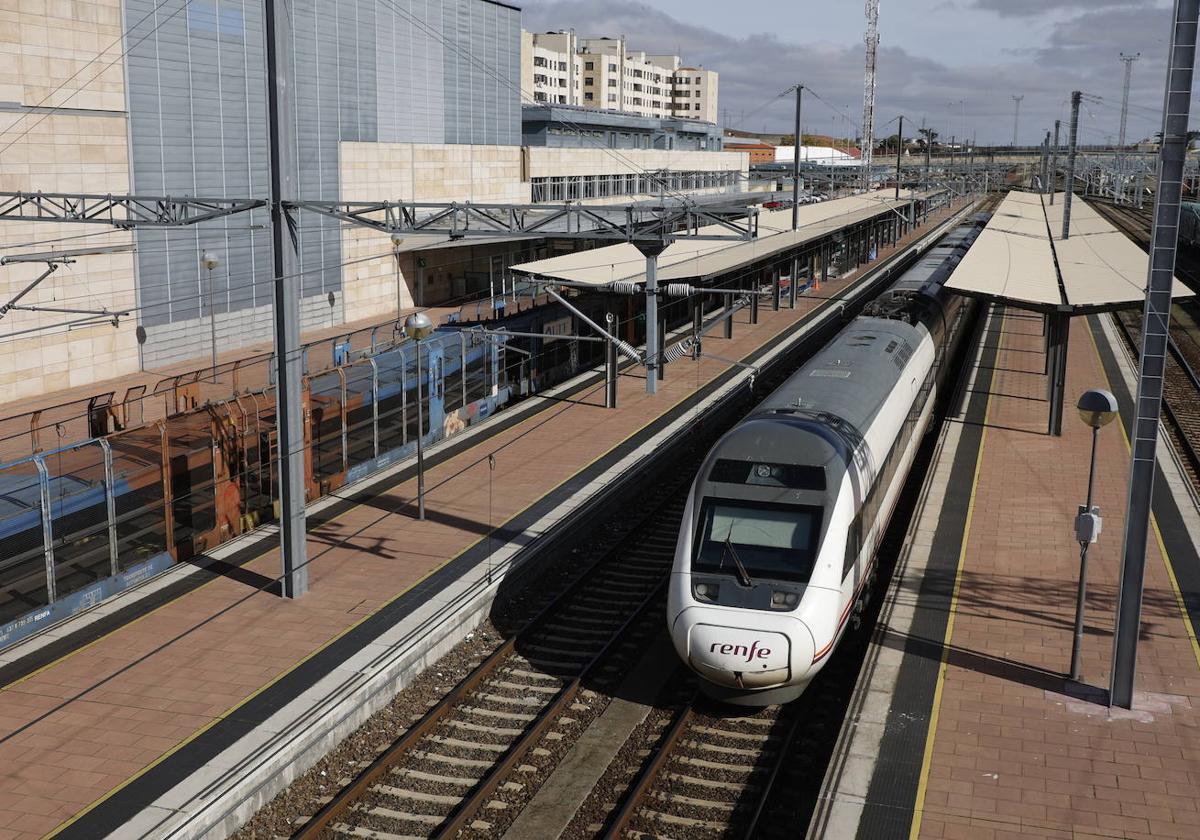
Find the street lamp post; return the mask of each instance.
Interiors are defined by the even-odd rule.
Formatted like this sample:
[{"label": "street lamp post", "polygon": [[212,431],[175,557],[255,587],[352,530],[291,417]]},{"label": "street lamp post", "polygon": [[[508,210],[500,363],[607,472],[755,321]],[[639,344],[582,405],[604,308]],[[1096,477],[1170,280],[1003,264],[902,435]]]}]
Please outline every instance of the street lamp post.
[{"label": "street lamp post", "polygon": [[1075,522],[1076,538],[1080,545],[1080,570],[1078,584],[1073,643],[1069,678],[1076,683],[1080,680],[1080,658],[1083,633],[1087,570],[1087,557],[1089,546],[1098,539],[1102,524],[1099,507],[1092,504],[1098,435],[1100,428],[1112,421],[1117,414],[1118,406],[1115,398],[1109,391],[1101,389],[1090,389],[1083,394],[1077,403],[1077,409],[1081,418],[1092,430],[1092,442],[1086,504],[1079,507]]},{"label": "street lamp post", "polygon": [[201,256],[201,261],[207,272],[207,292],[210,326],[212,371],[212,382],[217,383],[217,352],[213,281],[212,271],[221,264],[219,257],[213,252],[205,250]]},{"label": "street lamp post", "polygon": [[423,438],[424,434],[423,415],[422,410],[423,400],[421,354],[421,341],[433,332],[433,324],[429,317],[421,311],[408,316],[404,323],[405,331],[415,342],[417,390],[417,403],[418,435],[417,442],[418,520],[425,520],[424,489]]},{"label": "street lamp post", "polygon": [[391,242],[393,249],[393,257],[397,299],[397,314],[403,311],[404,307],[403,302],[403,286],[400,269],[400,248],[404,241],[404,238],[394,233],[391,237]]}]

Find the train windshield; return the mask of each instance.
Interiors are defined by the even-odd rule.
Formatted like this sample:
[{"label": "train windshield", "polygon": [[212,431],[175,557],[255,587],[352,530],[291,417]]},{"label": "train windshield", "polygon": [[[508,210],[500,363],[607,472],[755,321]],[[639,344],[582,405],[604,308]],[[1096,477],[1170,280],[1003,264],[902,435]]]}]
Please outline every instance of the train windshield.
[{"label": "train windshield", "polygon": [[732,574],[746,584],[746,579],[769,579],[808,582],[815,564],[822,508],[812,506],[777,504],[709,498],[703,502],[693,555],[692,571]]}]

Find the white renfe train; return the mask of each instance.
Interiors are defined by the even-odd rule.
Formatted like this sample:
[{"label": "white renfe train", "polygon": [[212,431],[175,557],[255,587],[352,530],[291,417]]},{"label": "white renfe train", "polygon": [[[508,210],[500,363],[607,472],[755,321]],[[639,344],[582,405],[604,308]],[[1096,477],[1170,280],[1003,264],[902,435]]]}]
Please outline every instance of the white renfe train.
[{"label": "white renfe train", "polygon": [[876,550],[933,412],[934,404],[963,335],[972,303],[941,288],[982,227],[978,220],[955,228],[808,362],[718,441],[700,468],[683,515],[669,591],[668,625],[677,654],[700,676],[704,692],[727,702],[751,706],[785,702],[799,696],[830,656],[848,626],[862,611],[875,569]]}]

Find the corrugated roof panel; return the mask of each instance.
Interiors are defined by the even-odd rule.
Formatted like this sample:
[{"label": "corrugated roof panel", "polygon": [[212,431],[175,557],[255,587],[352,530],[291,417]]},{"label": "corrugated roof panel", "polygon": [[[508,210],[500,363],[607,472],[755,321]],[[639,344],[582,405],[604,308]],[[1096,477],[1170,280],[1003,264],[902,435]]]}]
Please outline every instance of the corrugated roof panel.
[{"label": "corrugated roof panel", "polygon": [[[1072,201],[1071,234],[1067,240],[1061,239],[1064,194],[1056,194],[1054,204],[1039,194],[1010,192],[1000,204],[991,221],[949,279],[946,287],[965,293],[994,296],[1014,304],[1042,308],[1066,305],[1081,309],[1097,309],[1139,304],[1143,299],[1148,267],[1148,255],[1080,198]],[[1173,294],[1178,297],[1193,294],[1176,279]]]},{"label": "corrugated roof panel", "polygon": [[[759,218],[759,237],[752,241],[678,239],[658,257],[659,282],[713,276],[814,239],[851,224],[866,220],[897,205],[892,190],[882,191],[799,207],[799,229],[791,230],[791,209],[760,212]],[[591,285],[603,285],[615,281],[644,282],[645,259],[634,245],[626,243],[613,245],[513,266],[514,272]],[[728,229],[715,225],[701,229],[703,233],[716,233]],[[913,196],[912,191],[902,191],[902,203]]]},{"label": "corrugated roof panel", "polygon": [[982,232],[954,271],[946,286],[950,290],[1000,297],[1042,306],[1059,304],[1061,298],[1050,245],[1046,237],[1038,238],[994,230],[989,227]]}]

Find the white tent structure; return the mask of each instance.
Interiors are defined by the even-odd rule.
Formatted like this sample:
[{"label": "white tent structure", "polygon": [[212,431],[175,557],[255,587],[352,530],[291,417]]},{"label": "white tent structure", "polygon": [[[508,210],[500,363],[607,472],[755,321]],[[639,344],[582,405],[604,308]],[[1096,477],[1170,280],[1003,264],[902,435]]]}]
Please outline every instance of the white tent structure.
[{"label": "white tent structure", "polygon": [[[844,151],[829,146],[815,146],[801,145],[800,150],[800,163],[826,166],[857,166],[861,164],[860,159]],[[793,163],[795,156],[795,146],[777,146],[775,150],[775,163]]]}]

